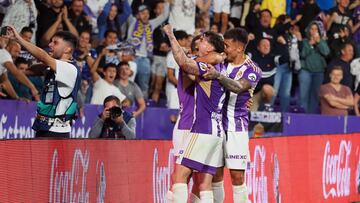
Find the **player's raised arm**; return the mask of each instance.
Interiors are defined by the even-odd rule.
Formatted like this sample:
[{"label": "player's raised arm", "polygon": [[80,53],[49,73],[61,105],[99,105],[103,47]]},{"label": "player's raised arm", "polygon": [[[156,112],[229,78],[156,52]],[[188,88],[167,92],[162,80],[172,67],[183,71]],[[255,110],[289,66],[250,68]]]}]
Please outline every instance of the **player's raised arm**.
[{"label": "player's raised arm", "polygon": [[162,27],[165,34],[168,36],[171,46],[172,51],[174,56],[175,61],[177,62],[181,69],[182,69],[186,72],[193,75],[199,75],[199,69],[197,64],[195,60],[192,59],[187,57],[181,46],[179,44],[173,32],[172,26],[168,24]]}]

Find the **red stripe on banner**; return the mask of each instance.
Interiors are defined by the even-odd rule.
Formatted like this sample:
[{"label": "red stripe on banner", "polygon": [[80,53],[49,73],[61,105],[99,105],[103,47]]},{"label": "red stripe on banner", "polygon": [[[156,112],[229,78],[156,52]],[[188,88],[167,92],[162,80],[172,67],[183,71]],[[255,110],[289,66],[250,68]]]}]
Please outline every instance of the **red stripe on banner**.
[{"label": "red stripe on banner", "polygon": [[[0,146],[0,202],[128,202],[133,203],[164,202],[164,197],[171,184],[171,174],[173,170],[173,154],[170,141],[144,141],[100,140],[2,140]],[[344,135],[298,136],[250,139],[251,160],[246,175],[250,201],[254,203],[267,202],[351,202],[360,200],[359,190],[360,172],[360,134],[348,134]],[[226,202],[232,202],[231,183],[227,171],[225,180]]]}]

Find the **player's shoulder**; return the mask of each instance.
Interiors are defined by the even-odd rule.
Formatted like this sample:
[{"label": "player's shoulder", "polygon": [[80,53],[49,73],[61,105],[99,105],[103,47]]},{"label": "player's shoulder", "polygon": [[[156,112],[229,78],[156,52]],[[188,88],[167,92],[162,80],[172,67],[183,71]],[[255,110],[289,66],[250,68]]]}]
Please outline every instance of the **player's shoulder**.
[{"label": "player's shoulder", "polygon": [[261,69],[256,62],[255,63],[252,59],[248,58],[247,58],[244,64],[247,68],[248,69],[251,71],[261,75],[262,71]]}]

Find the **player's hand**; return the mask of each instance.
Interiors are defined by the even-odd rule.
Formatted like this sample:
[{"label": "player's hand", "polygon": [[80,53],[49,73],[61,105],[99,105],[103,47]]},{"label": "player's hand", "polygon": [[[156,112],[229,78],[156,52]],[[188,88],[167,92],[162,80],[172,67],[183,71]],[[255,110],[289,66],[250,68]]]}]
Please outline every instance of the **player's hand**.
[{"label": "player's hand", "polygon": [[169,24],[165,24],[167,25],[162,26],[162,30],[167,36],[171,36],[169,35],[173,34],[173,29],[171,25]]},{"label": "player's hand", "polygon": [[250,110],[253,104],[254,103],[252,98],[248,99],[250,100],[247,100],[246,104],[246,108],[249,110]]},{"label": "player's hand", "polygon": [[214,79],[218,79],[220,76],[220,72],[217,71],[213,65],[209,64],[208,63],[208,68],[207,72],[203,75],[204,78],[209,80]]}]

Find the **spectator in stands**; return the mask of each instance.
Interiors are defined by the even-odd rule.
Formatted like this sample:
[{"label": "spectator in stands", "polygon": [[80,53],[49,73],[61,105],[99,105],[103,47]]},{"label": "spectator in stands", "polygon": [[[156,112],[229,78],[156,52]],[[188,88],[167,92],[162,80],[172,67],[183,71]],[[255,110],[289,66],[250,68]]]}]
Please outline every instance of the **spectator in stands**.
[{"label": "spectator in stands", "polygon": [[80,33],[80,34],[77,46],[73,53],[73,57],[75,60],[78,67],[80,68],[81,72],[81,79],[84,80],[91,80],[90,68],[93,64],[96,58],[97,58],[97,54],[95,49],[91,48],[91,34],[89,31],[85,30]]},{"label": "spectator in stands", "polygon": [[220,31],[221,33],[225,33],[225,30],[226,32],[228,26],[228,22],[230,11],[230,0],[214,0],[213,3],[214,21],[213,23],[218,25],[219,28],[221,28]]},{"label": "spectator in stands", "polygon": [[132,113],[127,112],[122,109],[120,99],[115,96],[111,95],[111,96],[106,97],[103,103],[104,110],[103,111],[96,120],[89,133],[89,138],[105,138],[126,139],[135,139],[136,119],[130,114]]},{"label": "spectator in stands", "polygon": [[68,9],[64,4],[63,0],[49,0],[49,7],[42,2],[38,2],[36,1],[39,14],[37,18],[38,27],[36,35],[36,43],[42,47],[46,47],[56,32],[62,30],[69,31],[77,37],[80,36],[79,35],[76,29],[69,19],[68,16]]},{"label": "spectator in stands", "polygon": [[0,82],[4,91],[13,99],[20,99],[20,98],[13,88],[9,80],[7,75],[7,71],[13,75],[19,82],[29,88],[31,92],[32,97],[37,101],[39,100],[39,93],[35,86],[31,82],[24,73],[18,70],[13,62],[18,56],[22,47],[15,41],[11,40],[9,41],[6,37],[0,36],[0,43],[1,47],[6,47],[6,49],[2,48],[0,50]]},{"label": "spectator in stands", "polygon": [[165,3],[165,7],[162,14],[153,19],[149,20],[150,14],[149,8],[144,4],[138,6],[136,13],[136,19],[132,15],[130,18],[130,24],[128,30],[128,38],[132,44],[135,48],[136,52],[136,57],[135,61],[137,65],[138,70],[136,77],[136,82],[141,89],[145,98],[148,98],[149,85],[150,75],[150,61],[149,57],[152,57],[154,44],[153,43],[153,29],[157,27],[167,19],[169,14],[169,3]]},{"label": "spectator in stands", "polygon": [[325,57],[330,53],[329,47],[324,39],[324,35],[319,28],[318,21],[313,21],[308,27],[306,33],[307,33],[306,37],[303,41],[303,46],[300,55],[301,59],[302,67],[298,75],[299,79],[300,87],[300,104],[303,109],[308,113],[317,113],[319,102],[319,93],[320,87],[324,79],[324,73],[326,65]]},{"label": "spectator in stands", "polygon": [[245,25],[246,29],[251,35],[249,36],[249,40],[253,40],[254,38],[254,34],[257,28],[260,23],[259,18],[260,18],[260,14],[261,8],[260,10],[261,4],[258,2],[251,2],[251,3],[248,14],[245,18]]},{"label": "spectator in stands", "polygon": [[172,0],[171,3],[171,9],[169,19],[169,24],[171,24],[175,30],[183,30],[192,35],[195,31],[195,25],[196,7],[200,8],[200,12],[204,12],[207,13],[211,5],[212,1],[200,0]]},{"label": "spectator in stands", "polygon": [[[150,85],[151,98],[153,101],[157,102],[159,101],[161,92],[163,88],[164,79],[166,78],[166,56],[167,54],[170,50],[170,46],[169,46],[167,37],[164,35],[161,29],[161,26],[159,26],[155,29],[154,30],[153,34],[154,42],[154,50],[153,54],[154,54],[153,60],[151,68],[151,87]],[[155,7],[154,12],[156,17],[161,15],[162,14],[165,7],[165,2],[163,1],[158,1]]]},{"label": "spectator in stands", "polygon": [[315,18],[320,12],[321,11],[315,0],[305,0],[305,3],[300,10],[301,11],[297,14],[295,19],[293,23],[297,23],[298,24],[302,35],[305,36],[306,36],[305,30],[310,23],[310,22],[314,20]]},{"label": "spectator in stands", "polygon": [[360,104],[359,106],[360,100],[360,86],[359,84],[355,92],[354,97],[354,108],[355,114],[356,116],[360,116]]},{"label": "spectator in stands", "polygon": [[[38,14],[35,4],[34,0],[22,0],[18,1],[13,1],[16,2],[9,7],[2,23],[2,26],[13,25],[17,30],[21,30],[25,27],[29,27],[33,29],[36,32],[38,26],[37,25],[36,19]],[[32,43],[35,43],[35,37],[31,38]]]},{"label": "spectator in stands", "polygon": [[325,76],[325,83],[329,82],[330,80],[329,73],[331,72],[331,68],[335,66],[339,66],[342,68],[343,72],[343,78],[340,83],[346,86],[347,86],[352,90],[354,90],[354,77],[351,73],[351,69],[350,64],[353,58],[354,54],[354,49],[352,44],[351,43],[347,43],[342,45],[340,58],[333,59],[329,64]]},{"label": "spectator in stands", "polygon": [[346,25],[341,28],[340,29],[338,33],[336,33],[334,38],[329,45],[331,50],[331,58],[339,58],[341,55],[341,49],[343,45],[349,43],[349,44],[353,44],[353,39],[351,33],[351,28],[347,25]]},{"label": "spectator in stands", "polygon": [[[91,18],[90,20],[92,27],[93,34],[96,35],[98,34],[97,20],[99,16],[104,8],[104,7],[109,0],[86,0],[85,3],[84,12]],[[96,39],[93,40],[97,41]]]},{"label": "spectator in stands", "polygon": [[279,0],[275,1],[271,0],[262,0],[261,4],[261,8],[262,10],[267,9],[271,12],[271,26],[272,28],[275,24],[277,18],[281,15],[287,14],[286,13],[286,0]]},{"label": "spectator in stands", "polygon": [[273,28],[271,26],[271,22],[272,14],[270,10],[266,9],[260,11],[260,15],[259,24],[253,29],[254,33],[250,33],[249,36],[250,41],[248,49],[251,52],[257,51],[256,50],[260,40],[264,38],[268,39],[270,41],[270,45],[273,49],[275,43],[277,39],[277,31]]},{"label": "spectator in stands", "polygon": [[145,101],[142,93],[140,89],[137,84],[129,80],[130,75],[132,74],[131,71],[129,64],[126,62],[120,62],[118,70],[119,79],[118,79],[114,81],[114,85],[118,87],[123,94],[125,95],[127,100],[129,100],[130,105],[126,104],[126,106],[123,102],[123,107],[126,108],[137,105],[137,109],[131,114],[135,117],[139,116],[142,112],[143,113],[146,107]]},{"label": "spectator in stands", "polygon": [[117,35],[120,40],[121,36],[121,27],[123,23],[125,23],[131,13],[131,8],[128,2],[129,1],[123,1],[117,0],[113,1],[109,0],[105,5],[101,13],[97,19],[97,25],[99,30],[98,35],[99,40],[101,41],[104,37],[104,35],[107,30],[111,30],[116,31]]},{"label": "spectator in stands", "polygon": [[[169,52],[166,59],[167,65],[167,75],[168,77],[166,83],[166,87],[167,107],[170,109],[179,109],[179,101],[177,89],[178,77],[180,69],[179,65],[177,64],[175,60],[172,52]],[[188,49],[190,46],[188,38],[188,34],[184,31],[180,30],[174,32],[174,34],[180,46]]]},{"label": "spectator in stands", "polygon": [[92,32],[92,26],[90,23],[91,17],[87,16],[84,11],[84,8],[85,4],[84,0],[72,0],[71,5],[69,11],[69,19],[71,22],[75,27],[79,34],[84,31]]},{"label": "spectator in stands", "polygon": [[343,116],[348,115],[348,109],[354,106],[354,99],[350,88],[341,84],[340,82],[342,79],[343,73],[342,68],[338,66],[331,67],[330,78],[330,82],[321,86],[320,90],[321,114],[328,115],[339,115]]},{"label": "spectator in stands", "polygon": [[274,104],[275,99],[278,94],[280,97],[281,111],[284,112],[288,109],[290,102],[290,93],[292,85],[292,69],[290,69],[290,51],[291,41],[293,37],[290,33],[290,29],[291,25],[290,24],[291,18],[285,15],[280,15],[277,20],[275,25],[275,29],[279,28],[278,29],[278,36],[277,40],[275,44],[273,53],[276,55],[282,56],[282,60],[278,62],[276,73],[274,79],[274,95],[272,104]]},{"label": "spectator in stands", "polygon": [[253,104],[251,107],[251,111],[257,111],[260,106],[262,110],[262,104],[266,105],[265,106],[265,110],[269,111],[273,110],[271,106],[272,99],[274,95],[274,91],[273,86],[274,82],[274,78],[276,71],[276,67],[275,58],[280,58],[275,56],[271,51],[271,44],[269,39],[264,38],[259,41],[259,43],[257,47],[257,51],[252,54],[252,60],[258,64],[262,71],[262,77],[256,87],[254,91]]},{"label": "spectator in stands", "polygon": [[92,104],[96,104],[101,105],[104,100],[107,96],[113,95],[120,99],[120,103],[121,102],[126,98],[120,91],[113,83],[116,77],[117,69],[117,65],[112,63],[107,64],[104,68],[103,72],[104,76],[104,79],[100,77],[100,76],[97,72],[97,68],[101,59],[106,55],[108,51],[107,49],[103,49],[99,56],[98,57],[95,61],[91,68],[91,75],[93,83],[93,91],[92,98],[90,103]]},{"label": "spectator in stands", "polygon": [[129,80],[133,82],[135,82],[135,78],[137,73],[137,65],[134,61],[135,57],[135,51],[132,45],[128,44],[126,48],[121,50],[121,62],[127,62],[129,64],[131,72],[131,75],[129,76]]},{"label": "spectator in stands", "polygon": [[355,42],[356,46],[356,56],[359,57],[360,57],[360,4],[354,8],[353,15],[354,26],[352,30],[353,34],[353,38]]},{"label": "spectator in stands", "polygon": [[[22,84],[18,81],[15,78],[10,72],[8,75],[8,76],[11,83],[14,89],[18,95],[19,97],[24,98],[30,101],[32,98],[31,92],[29,88]],[[27,60],[23,58],[19,57],[15,59],[15,64],[18,70],[22,72],[24,74],[26,74],[29,67],[29,64]],[[37,76],[28,76],[28,78],[34,85],[39,92],[42,90],[43,86],[43,82],[41,78]]]},{"label": "spectator in stands", "polygon": [[[107,47],[116,46],[116,44],[118,41],[118,36],[116,31],[112,30],[107,30],[104,35],[104,41],[98,46],[96,48],[97,55],[99,55],[102,51],[103,49]],[[107,56],[106,56],[100,61],[98,69],[99,72],[102,72],[102,68],[105,67],[106,63],[112,61],[115,63],[118,63],[118,60],[114,61]]]},{"label": "spectator in stands", "polygon": [[328,35],[330,42],[335,38],[336,38],[336,33],[339,33],[341,28],[345,26],[345,25],[349,25],[352,30],[353,28],[353,22],[351,18],[353,16],[348,8],[349,4],[349,0],[338,0],[336,6],[329,11],[326,17],[326,23],[327,27]]},{"label": "spectator in stands", "polygon": [[[33,33],[33,29],[30,27],[23,27],[20,32],[21,37],[24,39],[29,42],[32,42],[33,37],[34,37]],[[30,66],[36,62],[36,58],[29,53],[24,47],[21,47],[21,51],[20,52],[19,57],[21,57],[27,60],[28,61]]]},{"label": "spectator in stands", "polygon": [[86,80],[81,80],[80,87],[80,88],[77,95],[77,99],[79,114],[80,118],[83,118],[85,114],[84,111],[84,107],[87,102],[88,104],[91,98],[91,95],[89,94],[90,86],[88,81]]}]

